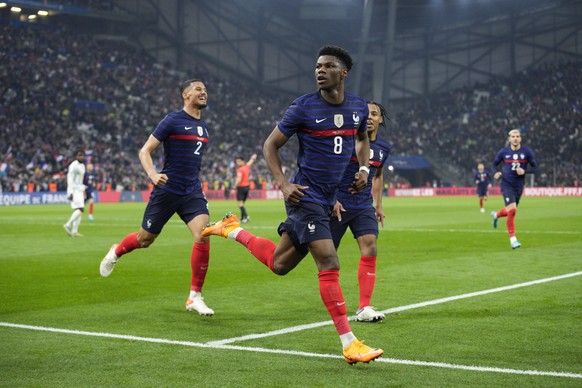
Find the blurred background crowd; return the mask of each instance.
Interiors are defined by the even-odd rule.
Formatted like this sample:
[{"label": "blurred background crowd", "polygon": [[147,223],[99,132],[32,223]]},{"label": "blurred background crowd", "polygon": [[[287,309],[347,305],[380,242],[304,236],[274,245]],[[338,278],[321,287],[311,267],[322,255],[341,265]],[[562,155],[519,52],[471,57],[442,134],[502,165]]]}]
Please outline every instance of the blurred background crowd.
[{"label": "blurred background crowd", "polygon": [[[1,25],[0,30],[0,180],[2,191],[48,191],[52,186],[63,191],[66,183],[66,169],[78,149],[86,149],[88,163],[94,164],[98,190],[145,190],[149,183],[137,157],[139,149],[159,122],[169,111],[182,109],[178,88],[183,79],[198,78],[205,82],[209,95],[209,105],[202,115],[210,130],[210,142],[204,157],[204,165],[201,177],[212,190],[234,183],[236,168],[234,161],[237,155],[247,159],[255,152],[260,157],[253,165],[251,176],[258,187],[272,187],[271,176],[261,156],[262,144],[295,96],[282,95],[241,81],[214,78],[204,67],[193,69],[187,74],[175,72],[171,65],[156,63],[151,57],[120,41],[103,41],[88,35],[72,34],[63,27],[30,25]],[[539,163],[534,184],[540,186],[577,186],[582,172],[582,152],[580,132],[582,128],[582,62],[564,62],[547,64],[521,73],[512,79],[501,78],[425,98],[386,104],[391,116],[389,125],[380,132],[393,146],[393,155],[425,155],[445,163],[466,180],[455,184],[472,185],[472,172],[479,161],[490,165],[497,151],[504,146],[507,132],[514,127],[522,130],[523,144],[533,148]],[[297,142],[292,138],[290,147],[284,147],[282,155],[286,173],[293,174]],[[392,186],[409,186],[408,182],[396,172],[386,172],[385,180]],[[163,166],[163,151],[156,151],[157,168]]]}]

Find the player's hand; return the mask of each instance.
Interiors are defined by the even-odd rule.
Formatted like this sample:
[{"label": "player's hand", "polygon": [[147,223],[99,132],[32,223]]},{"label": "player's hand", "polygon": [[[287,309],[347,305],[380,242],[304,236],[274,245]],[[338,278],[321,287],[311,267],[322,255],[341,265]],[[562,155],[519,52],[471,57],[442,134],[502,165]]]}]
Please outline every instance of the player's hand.
[{"label": "player's hand", "polygon": [[69,194],[67,197],[68,200],[71,201],[73,200],[73,194]]},{"label": "player's hand", "polygon": [[494,175],[494,179],[497,180],[502,176],[502,173],[500,172],[496,172]]},{"label": "player's hand", "polygon": [[384,226],[384,222],[385,216],[382,209],[381,208],[377,208],[375,209],[376,217],[378,221],[381,225],[383,228]]},{"label": "player's hand", "polygon": [[298,204],[304,195],[303,191],[310,189],[308,186],[303,186],[296,184],[287,183],[280,188],[282,192],[285,200],[286,201],[292,204]]},{"label": "player's hand", "polygon": [[519,167],[516,170],[517,175],[523,175],[525,174],[525,170],[523,168]]},{"label": "player's hand", "polygon": [[365,171],[360,171],[355,174],[354,180],[349,189],[349,192],[353,194],[361,191],[367,186],[368,178],[368,173]]},{"label": "player's hand", "polygon": [[332,210],[332,217],[338,219],[338,221],[341,221],[342,220],[341,216],[341,212],[345,212],[346,211],[342,204],[338,201],[337,200]]},{"label": "player's hand", "polygon": [[150,178],[155,186],[162,186],[166,184],[168,180],[168,178],[166,174],[162,174],[156,173],[157,174],[153,174]]}]

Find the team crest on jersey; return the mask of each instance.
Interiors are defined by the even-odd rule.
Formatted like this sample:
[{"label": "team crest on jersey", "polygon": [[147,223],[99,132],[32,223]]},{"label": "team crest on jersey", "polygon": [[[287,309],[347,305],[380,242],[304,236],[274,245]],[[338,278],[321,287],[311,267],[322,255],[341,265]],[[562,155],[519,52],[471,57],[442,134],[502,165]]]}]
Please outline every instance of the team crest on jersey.
[{"label": "team crest on jersey", "polygon": [[356,112],[353,113],[353,118],[355,126],[358,126],[360,121],[360,117],[356,114],[358,113]]},{"label": "team crest on jersey", "polygon": [[521,154],[520,155],[520,159],[523,159],[521,160],[525,159],[525,155],[523,153]]},{"label": "team crest on jersey", "polygon": [[334,123],[337,128],[341,128],[343,126],[344,122],[344,120],[343,115],[339,114],[335,114],[337,115],[334,115]]},{"label": "team crest on jersey", "polygon": [[513,154],[513,158],[514,160],[518,160],[518,155],[517,154]]},{"label": "team crest on jersey", "polygon": [[369,159],[372,160],[374,156],[374,150],[372,149],[370,149],[370,154]]},{"label": "team crest on jersey", "polygon": [[384,156],[382,149],[381,151],[380,149],[379,154],[380,160],[383,160]]},{"label": "team crest on jersey", "polygon": [[204,133],[203,127],[201,126],[197,126],[197,131],[199,136],[202,136]]}]

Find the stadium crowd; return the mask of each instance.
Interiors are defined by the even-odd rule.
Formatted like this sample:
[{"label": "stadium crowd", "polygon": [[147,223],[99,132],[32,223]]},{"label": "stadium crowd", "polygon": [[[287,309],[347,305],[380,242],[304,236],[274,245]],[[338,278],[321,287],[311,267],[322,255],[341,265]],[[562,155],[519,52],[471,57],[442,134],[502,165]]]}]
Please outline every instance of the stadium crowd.
[{"label": "stadium crowd", "polygon": [[[63,27],[22,24],[2,24],[0,28],[0,180],[2,191],[43,191],[64,189],[66,168],[79,148],[86,149],[88,162],[94,164],[99,189],[126,190],[147,190],[149,183],[137,157],[139,149],[160,120],[170,111],[181,108],[177,87],[184,78],[199,78],[205,82],[209,93],[209,105],[202,115],[212,132],[201,177],[211,189],[221,188],[227,182],[232,182],[236,173],[235,157],[239,155],[246,159],[253,153],[261,154],[262,143],[293,98],[268,92],[242,82],[215,78],[203,66],[184,73],[173,70],[171,64],[161,64],[129,45],[71,33]],[[472,169],[480,160],[489,164],[498,149],[502,148],[508,130],[518,126],[524,134],[524,143],[535,151],[539,164],[536,185],[575,185],[580,178],[582,161],[580,133],[582,126],[582,63],[558,63],[523,72],[511,79],[497,78],[483,84],[451,91],[441,95],[391,106],[395,120],[386,137],[393,145],[393,155],[432,155],[446,161],[470,182]],[[271,177],[263,160],[259,159],[253,166],[251,175],[256,184],[271,187]],[[284,147],[283,162],[288,173],[293,172],[294,147]],[[163,162],[163,153],[160,149],[156,162],[159,167]],[[401,177],[390,175],[391,182],[402,182]]]}]

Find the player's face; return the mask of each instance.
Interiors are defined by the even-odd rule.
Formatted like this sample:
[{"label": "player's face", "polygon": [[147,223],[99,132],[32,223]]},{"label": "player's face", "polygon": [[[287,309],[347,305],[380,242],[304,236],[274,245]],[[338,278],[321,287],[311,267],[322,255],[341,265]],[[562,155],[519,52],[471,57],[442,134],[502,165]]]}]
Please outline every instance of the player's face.
[{"label": "player's face", "polygon": [[380,108],[374,104],[368,104],[369,114],[367,121],[367,130],[368,134],[376,132],[378,130],[379,126],[383,121],[383,119]]},{"label": "player's face", "polygon": [[319,90],[331,90],[336,88],[340,85],[342,80],[346,77],[348,72],[336,57],[328,55],[324,55],[319,57],[316,64],[315,73],[316,80]]},{"label": "player's face", "polygon": [[77,159],[80,163],[84,163],[85,159],[85,154],[83,153],[78,153],[76,157]]},{"label": "player's face", "polygon": [[484,166],[483,164],[479,164],[478,167],[478,172],[481,173],[484,171]]},{"label": "player's face", "polygon": [[207,107],[207,91],[205,87],[204,83],[198,81],[192,83],[183,93],[183,97],[185,101],[186,101],[188,105],[192,105],[200,109]]},{"label": "player's face", "polygon": [[520,146],[521,142],[521,134],[517,132],[515,132],[510,134],[508,139],[510,144],[513,148],[516,148]]}]

